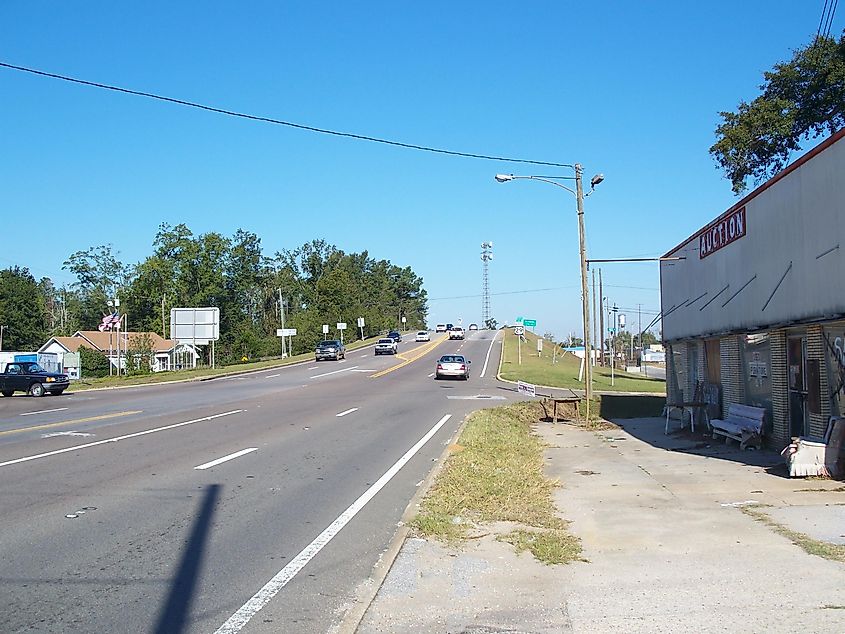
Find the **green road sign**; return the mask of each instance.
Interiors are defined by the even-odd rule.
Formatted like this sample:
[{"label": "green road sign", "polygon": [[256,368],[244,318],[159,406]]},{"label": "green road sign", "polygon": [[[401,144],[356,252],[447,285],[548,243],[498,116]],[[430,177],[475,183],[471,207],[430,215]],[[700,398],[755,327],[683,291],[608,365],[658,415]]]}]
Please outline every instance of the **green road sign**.
[{"label": "green road sign", "polygon": [[524,317],[520,316],[516,318],[515,322],[518,324],[522,323],[523,322],[523,318]]},{"label": "green road sign", "polygon": [[536,327],[537,322],[533,319],[524,319],[522,322],[524,326],[529,327]]}]

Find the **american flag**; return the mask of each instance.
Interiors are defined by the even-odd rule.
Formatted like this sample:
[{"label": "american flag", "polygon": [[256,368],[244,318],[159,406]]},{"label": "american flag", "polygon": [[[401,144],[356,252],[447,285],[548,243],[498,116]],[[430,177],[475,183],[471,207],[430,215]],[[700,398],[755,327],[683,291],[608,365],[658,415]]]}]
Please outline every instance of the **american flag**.
[{"label": "american flag", "polygon": [[98,327],[99,330],[102,331],[108,330],[112,328],[120,322],[121,318],[117,311],[111,314],[103,316],[101,323]]}]

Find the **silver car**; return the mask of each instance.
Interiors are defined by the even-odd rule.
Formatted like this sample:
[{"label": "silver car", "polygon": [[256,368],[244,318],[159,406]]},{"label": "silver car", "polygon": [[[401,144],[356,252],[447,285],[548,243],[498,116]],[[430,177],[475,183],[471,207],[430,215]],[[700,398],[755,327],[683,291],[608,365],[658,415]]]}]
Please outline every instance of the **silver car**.
[{"label": "silver car", "polygon": [[437,362],[435,373],[435,379],[440,379],[444,377],[456,377],[464,380],[468,380],[470,373],[470,367],[471,362],[461,355],[443,355]]}]

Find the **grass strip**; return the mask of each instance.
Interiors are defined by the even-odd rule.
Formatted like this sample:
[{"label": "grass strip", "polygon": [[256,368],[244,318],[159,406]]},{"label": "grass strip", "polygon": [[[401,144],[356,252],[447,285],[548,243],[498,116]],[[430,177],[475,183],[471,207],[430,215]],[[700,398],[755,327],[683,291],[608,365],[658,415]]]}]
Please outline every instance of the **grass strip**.
[{"label": "grass strip", "polygon": [[538,419],[536,404],[518,403],[492,409],[481,410],[471,414],[461,435],[433,486],[423,501],[418,515],[410,523],[421,534],[452,543],[460,542],[481,525],[496,522],[509,522],[519,525],[512,532],[499,538],[515,545],[518,550],[528,549],[540,560],[549,563],[563,563],[580,557],[579,541],[566,532],[566,522],[559,517],[553,503],[552,494],[558,484],[543,475],[543,441],[530,429]]},{"label": "grass strip", "polygon": [[777,533],[785,537],[809,554],[833,561],[845,563],[845,545],[833,544],[815,539],[786,527],[773,520],[768,514],[758,508],[745,506],[740,508],[742,512],[772,529]]}]

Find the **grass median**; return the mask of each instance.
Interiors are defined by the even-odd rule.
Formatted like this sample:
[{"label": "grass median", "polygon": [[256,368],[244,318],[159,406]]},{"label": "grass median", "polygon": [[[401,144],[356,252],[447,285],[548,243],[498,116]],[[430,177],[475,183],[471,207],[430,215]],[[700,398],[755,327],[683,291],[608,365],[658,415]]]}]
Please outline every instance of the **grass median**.
[{"label": "grass median", "polygon": [[[578,378],[582,360],[571,353],[553,354],[554,343],[543,339],[543,352],[538,357],[537,346],[538,336],[530,332],[525,332],[525,341],[520,344],[517,336],[513,334],[513,329],[502,329],[502,335],[504,341],[501,370],[501,377],[506,380],[515,381],[521,380],[533,384],[582,390],[585,384]],[[666,388],[664,380],[638,376],[617,370],[612,377],[610,368],[598,366],[593,368],[593,391],[634,392],[664,394]]]},{"label": "grass median", "polygon": [[412,527],[420,534],[451,543],[459,543],[481,529],[487,530],[493,523],[503,522],[508,528],[497,534],[497,539],[512,544],[519,551],[528,550],[539,560],[549,564],[567,563],[581,558],[580,542],[566,530],[567,523],[559,516],[552,499],[553,491],[559,484],[543,475],[543,442],[531,429],[541,413],[536,403],[517,403],[496,408],[477,411],[471,414],[457,443],[450,447],[451,454],[421,505],[420,512],[412,521]]}]

